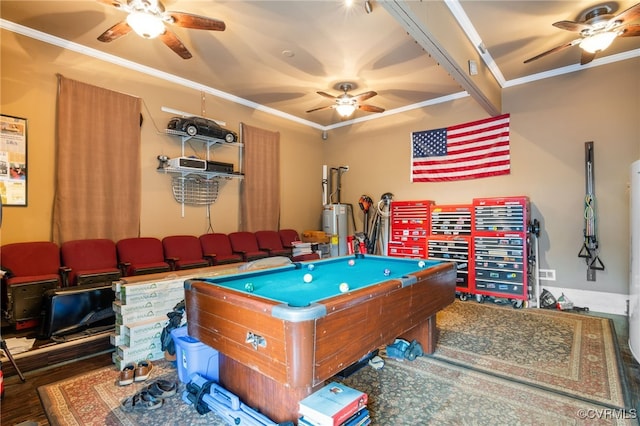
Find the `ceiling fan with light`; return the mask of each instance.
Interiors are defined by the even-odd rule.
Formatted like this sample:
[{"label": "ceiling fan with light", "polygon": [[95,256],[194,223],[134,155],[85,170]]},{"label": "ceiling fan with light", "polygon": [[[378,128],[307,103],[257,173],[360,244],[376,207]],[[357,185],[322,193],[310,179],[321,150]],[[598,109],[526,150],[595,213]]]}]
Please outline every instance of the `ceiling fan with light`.
[{"label": "ceiling fan with light", "polygon": [[350,95],[348,92],[354,88],[354,83],[340,83],[338,86],[344,93],[338,96],[334,96],[322,91],[316,92],[322,96],[334,100],[334,104],[313,109],[306,111],[307,113],[329,109],[335,109],[341,117],[347,118],[357,109],[369,112],[380,113],[385,111],[383,108],[371,105],[363,104],[359,103],[377,95],[376,91],[370,91],[355,95]]},{"label": "ceiling fan with light", "polygon": [[556,27],[565,30],[579,33],[580,37],[570,42],[553,48],[524,61],[525,64],[572,46],[579,45],[582,51],[580,64],[584,65],[592,61],[598,52],[605,50],[617,37],[627,37],[640,36],[640,24],[628,24],[640,17],[640,2],[615,16],[611,14],[612,8],[607,5],[596,6],[586,11],[583,16],[583,20],[577,22],[573,21],[560,21],[552,24]]},{"label": "ceiling fan with light", "polygon": [[224,22],[219,20],[197,15],[182,12],[166,11],[160,0],[96,0],[102,3],[118,8],[128,13],[126,19],[114,25],[97,38],[102,42],[110,42],[127,34],[132,30],[142,37],[150,39],[157,37],[183,59],[188,59],[193,56],[186,47],[173,32],[168,29],[166,23],[184,28],[219,31],[224,31],[226,27]]}]

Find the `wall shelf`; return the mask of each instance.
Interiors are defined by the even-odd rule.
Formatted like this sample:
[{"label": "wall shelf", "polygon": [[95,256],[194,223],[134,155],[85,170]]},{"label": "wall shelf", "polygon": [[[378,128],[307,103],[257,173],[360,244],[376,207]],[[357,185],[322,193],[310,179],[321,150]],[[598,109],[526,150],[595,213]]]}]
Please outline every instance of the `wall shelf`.
[{"label": "wall shelf", "polygon": [[[244,175],[240,172],[228,173],[182,168],[166,165],[157,169],[159,173],[167,174],[172,176],[171,183],[173,195],[175,200],[183,205],[183,216],[184,214],[184,205],[209,205],[214,203],[218,197],[220,186],[220,180],[243,179]],[[203,144],[206,148],[206,160],[209,161],[211,156],[210,151],[211,147],[218,146],[234,147],[239,149],[239,164],[242,164],[242,150],[243,144],[235,142],[229,143],[221,139],[213,138],[201,135],[188,135],[187,133],[170,129],[165,129],[166,134],[179,137],[181,142],[181,157],[185,157],[185,143],[193,140]]]}]

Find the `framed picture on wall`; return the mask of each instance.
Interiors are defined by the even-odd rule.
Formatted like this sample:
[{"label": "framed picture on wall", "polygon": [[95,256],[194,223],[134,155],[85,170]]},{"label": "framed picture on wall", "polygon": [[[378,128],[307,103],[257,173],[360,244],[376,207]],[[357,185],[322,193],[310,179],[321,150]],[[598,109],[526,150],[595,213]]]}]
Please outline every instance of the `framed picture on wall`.
[{"label": "framed picture on wall", "polygon": [[27,206],[27,119],[23,118],[0,114],[0,198],[4,206]]}]

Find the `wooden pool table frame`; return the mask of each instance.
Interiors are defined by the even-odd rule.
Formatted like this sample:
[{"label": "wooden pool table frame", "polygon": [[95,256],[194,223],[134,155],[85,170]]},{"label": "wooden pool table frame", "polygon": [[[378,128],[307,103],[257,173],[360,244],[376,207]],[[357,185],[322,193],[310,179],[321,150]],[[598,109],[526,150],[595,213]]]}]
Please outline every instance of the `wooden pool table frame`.
[{"label": "wooden pool table frame", "polygon": [[321,387],[330,378],[378,347],[391,343],[399,336],[407,340],[418,339],[426,353],[433,353],[437,341],[435,314],[455,300],[456,266],[452,263],[443,263],[411,274],[408,280],[391,279],[327,299],[311,306],[311,315],[294,316],[293,320],[284,318],[278,313],[282,308],[282,303],[195,279],[185,282],[185,294],[188,334],[220,352],[219,380],[221,385],[238,396],[244,403],[258,410],[276,422],[293,421],[297,423],[299,401]]}]

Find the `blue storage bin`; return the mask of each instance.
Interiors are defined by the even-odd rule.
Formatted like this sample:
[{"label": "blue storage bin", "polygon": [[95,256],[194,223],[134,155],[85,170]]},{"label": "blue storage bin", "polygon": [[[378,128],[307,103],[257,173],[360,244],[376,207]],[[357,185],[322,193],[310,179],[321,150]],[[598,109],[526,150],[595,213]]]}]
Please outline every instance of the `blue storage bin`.
[{"label": "blue storage bin", "polygon": [[187,326],[182,326],[171,331],[171,335],[175,344],[178,375],[181,382],[185,383],[189,383],[192,375],[196,373],[210,380],[218,381],[219,375],[219,355],[217,351],[196,339],[188,335]]}]

